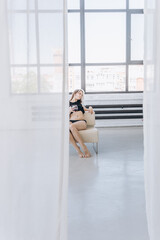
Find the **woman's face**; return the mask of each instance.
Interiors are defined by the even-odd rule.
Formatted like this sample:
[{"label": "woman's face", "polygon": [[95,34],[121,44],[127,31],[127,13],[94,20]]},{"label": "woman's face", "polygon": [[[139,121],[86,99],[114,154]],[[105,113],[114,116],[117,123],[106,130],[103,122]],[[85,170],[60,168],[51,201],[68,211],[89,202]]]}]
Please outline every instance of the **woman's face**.
[{"label": "woman's face", "polygon": [[83,96],[83,92],[82,91],[78,91],[75,95],[75,97],[77,100],[81,100]]}]

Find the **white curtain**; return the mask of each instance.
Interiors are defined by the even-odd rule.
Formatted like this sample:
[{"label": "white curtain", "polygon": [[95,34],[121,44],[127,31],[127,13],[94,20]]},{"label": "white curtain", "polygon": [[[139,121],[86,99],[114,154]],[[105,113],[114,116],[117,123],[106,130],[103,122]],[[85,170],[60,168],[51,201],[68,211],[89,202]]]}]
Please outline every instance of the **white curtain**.
[{"label": "white curtain", "polygon": [[145,18],[145,70],[145,79],[144,102],[144,153],[145,175],[145,181],[146,203],[147,214],[149,235],[151,240],[160,240],[160,104],[160,40],[160,0],[145,0],[145,12],[144,10]]},{"label": "white curtain", "polygon": [[66,8],[65,0],[0,0],[0,240],[67,240],[67,196],[68,174],[68,93],[66,64]]}]

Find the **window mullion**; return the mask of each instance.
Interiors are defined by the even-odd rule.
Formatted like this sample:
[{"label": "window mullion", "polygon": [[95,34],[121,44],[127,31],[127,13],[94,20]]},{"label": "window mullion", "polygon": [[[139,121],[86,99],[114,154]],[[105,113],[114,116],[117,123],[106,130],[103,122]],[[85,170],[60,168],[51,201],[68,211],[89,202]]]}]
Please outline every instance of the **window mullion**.
[{"label": "window mullion", "polygon": [[86,76],[85,71],[85,20],[84,5],[84,0],[80,0],[80,28],[81,44],[81,88],[85,90],[86,89],[85,82],[85,74]]},{"label": "window mullion", "polygon": [[40,93],[40,51],[39,36],[39,21],[38,6],[38,0],[35,0],[35,17],[36,33],[36,41],[37,57],[37,73],[38,89],[38,93]]},{"label": "window mullion", "polygon": [[27,93],[28,91],[29,76],[29,72],[30,68],[29,70],[29,65],[30,61],[29,60],[30,49],[29,36],[30,32],[29,29],[30,31],[29,20],[30,15],[29,12],[29,3],[27,0],[27,15],[26,13],[27,21]]},{"label": "window mullion", "polygon": [[131,26],[130,21],[129,6],[129,0],[126,0],[126,92],[128,92],[128,88],[129,76],[129,69],[130,53],[130,38],[131,28],[130,30]]}]

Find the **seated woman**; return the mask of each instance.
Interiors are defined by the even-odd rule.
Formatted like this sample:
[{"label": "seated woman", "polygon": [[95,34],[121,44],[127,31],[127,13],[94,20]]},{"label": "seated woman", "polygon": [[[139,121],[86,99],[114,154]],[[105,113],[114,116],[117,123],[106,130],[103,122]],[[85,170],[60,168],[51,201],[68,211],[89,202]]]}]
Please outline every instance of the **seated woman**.
[{"label": "seated woman", "polygon": [[[87,123],[85,119],[84,120],[84,115],[85,111],[89,111],[92,115],[93,111],[93,109],[91,106],[87,109],[86,107],[82,105],[82,100],[84,95],[84,91],[81,89],[76,89],[72,94],[71,98],[69,102],[69,111],[70,133],[70,141],[76,150],[79,156],[79,157],[83,158],[83,157],[87,158],[91,156],[91,155],[87,147],[84,143],[82,138],[78,131],[81,130],[83,130],[87,128]],[[82,152],[80,148],[76,143],[76,141],[79,143],[84,153]]]}]

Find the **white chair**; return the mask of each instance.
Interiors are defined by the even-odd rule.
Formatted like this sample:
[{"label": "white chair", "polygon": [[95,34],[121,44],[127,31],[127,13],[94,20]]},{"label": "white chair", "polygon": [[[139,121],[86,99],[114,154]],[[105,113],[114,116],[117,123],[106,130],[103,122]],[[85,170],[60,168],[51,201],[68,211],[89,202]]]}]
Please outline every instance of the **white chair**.
[{"label": "white chair", "polygon": [[86,143],[93,143],[93,147],[97,155],[98,153],[98,145],[99,135],[98,130],[99,129],[95,128],[95,113],[92,114],[88,112],[85,112],[84,116],[86,121],[87,121],[87,129],[83,130],[80,130],[79,132],[82,137],[83,141]]}]

